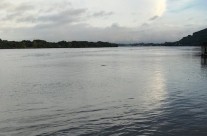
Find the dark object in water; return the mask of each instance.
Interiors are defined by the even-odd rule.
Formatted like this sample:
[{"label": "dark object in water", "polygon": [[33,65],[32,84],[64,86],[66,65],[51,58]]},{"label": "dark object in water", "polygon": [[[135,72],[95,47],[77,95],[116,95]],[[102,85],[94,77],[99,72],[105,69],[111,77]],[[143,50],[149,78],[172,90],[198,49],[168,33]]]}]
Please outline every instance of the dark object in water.
[{"label": "dark object in water", "polygon": [[207,66],[207,57],[206,56],[202,56],[201,59],[201,65],[203,66]]},{"label": "dark object in water", "polygon": [[204,42],[201,47],[201,55],[203,56],[207,56],[207,42]]}]

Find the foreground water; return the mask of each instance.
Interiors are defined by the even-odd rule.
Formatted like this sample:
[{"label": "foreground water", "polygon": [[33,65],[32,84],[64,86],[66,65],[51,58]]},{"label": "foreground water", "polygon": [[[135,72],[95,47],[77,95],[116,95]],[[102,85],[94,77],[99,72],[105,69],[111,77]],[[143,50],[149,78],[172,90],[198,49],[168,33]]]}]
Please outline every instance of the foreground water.
[{"label": "foreground water", "polygon": [[111,48],[89,49],[41,49],[19,50],[0,50],[0,136],[65,136],[90,135],[95,136],[99,135],[106,136],[110,135],[115,136],[123,135],[136,136],[174,136],[207,136],[207,65],[204,60],[199,57],[199,48],[191,47],[138,47],[136,48]]}]

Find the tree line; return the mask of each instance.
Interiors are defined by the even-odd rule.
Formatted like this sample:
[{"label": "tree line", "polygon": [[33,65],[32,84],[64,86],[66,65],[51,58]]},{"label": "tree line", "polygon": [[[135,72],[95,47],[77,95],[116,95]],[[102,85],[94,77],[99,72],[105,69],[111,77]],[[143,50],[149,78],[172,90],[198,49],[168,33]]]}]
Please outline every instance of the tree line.
[{"label": "tree line", "polygon": [[79,41],[75,41],[69,42],[65,41],[55,42],[49,42],[42,40],[35,40],[31,41],[27,40],[19,41],[13,41],[1,40],[0,38],[0,49],[16,49],[33,48],[90,48],[107,47],[118,47],[118,44],[105,42],[100,42],[102,41],[97,42]]}]

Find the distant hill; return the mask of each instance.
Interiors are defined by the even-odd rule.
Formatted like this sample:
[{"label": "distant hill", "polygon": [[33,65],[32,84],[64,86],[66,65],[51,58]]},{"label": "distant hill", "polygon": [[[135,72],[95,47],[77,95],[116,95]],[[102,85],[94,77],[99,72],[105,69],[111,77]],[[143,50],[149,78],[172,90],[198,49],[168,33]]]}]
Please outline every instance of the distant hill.
[{"label": "distant hill", "polygon": [[201,30],[197,32],[193,33],[193,35],[189,35],[185,37],[184,36],[181,40],[174,42],[168,42],[160,44],[152,43],[141,43],[129,44],[126,46],[200,46],[207,43],[207,28],[202,30]]},{"label": "distant hill", "polygon": [[188,35],[188,36],[183,38],[179,41],[177,43],[178,45],[189,46],[197,46],[201,45],[205,42],[207,42],[207,28],[205,29],[204,29],[200,31],[193,33],[193,35]]}]

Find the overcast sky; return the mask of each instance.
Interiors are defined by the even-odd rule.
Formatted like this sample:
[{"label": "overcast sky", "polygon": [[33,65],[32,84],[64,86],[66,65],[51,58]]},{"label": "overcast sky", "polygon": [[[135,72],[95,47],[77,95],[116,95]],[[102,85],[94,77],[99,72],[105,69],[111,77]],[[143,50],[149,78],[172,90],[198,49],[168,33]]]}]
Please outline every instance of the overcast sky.
[{"label": "overcast sky", "polygon": [[74,40],[83,41],[104,41],[124,43],[143,42],[155,42],[176,41],[183,37],[196,31],[207,27],[207,0],[32,0],[0,0],[0,38],[8,40],[25,40],[42,39],[50,41],[58,41],[63,40],[70,41]]}]

